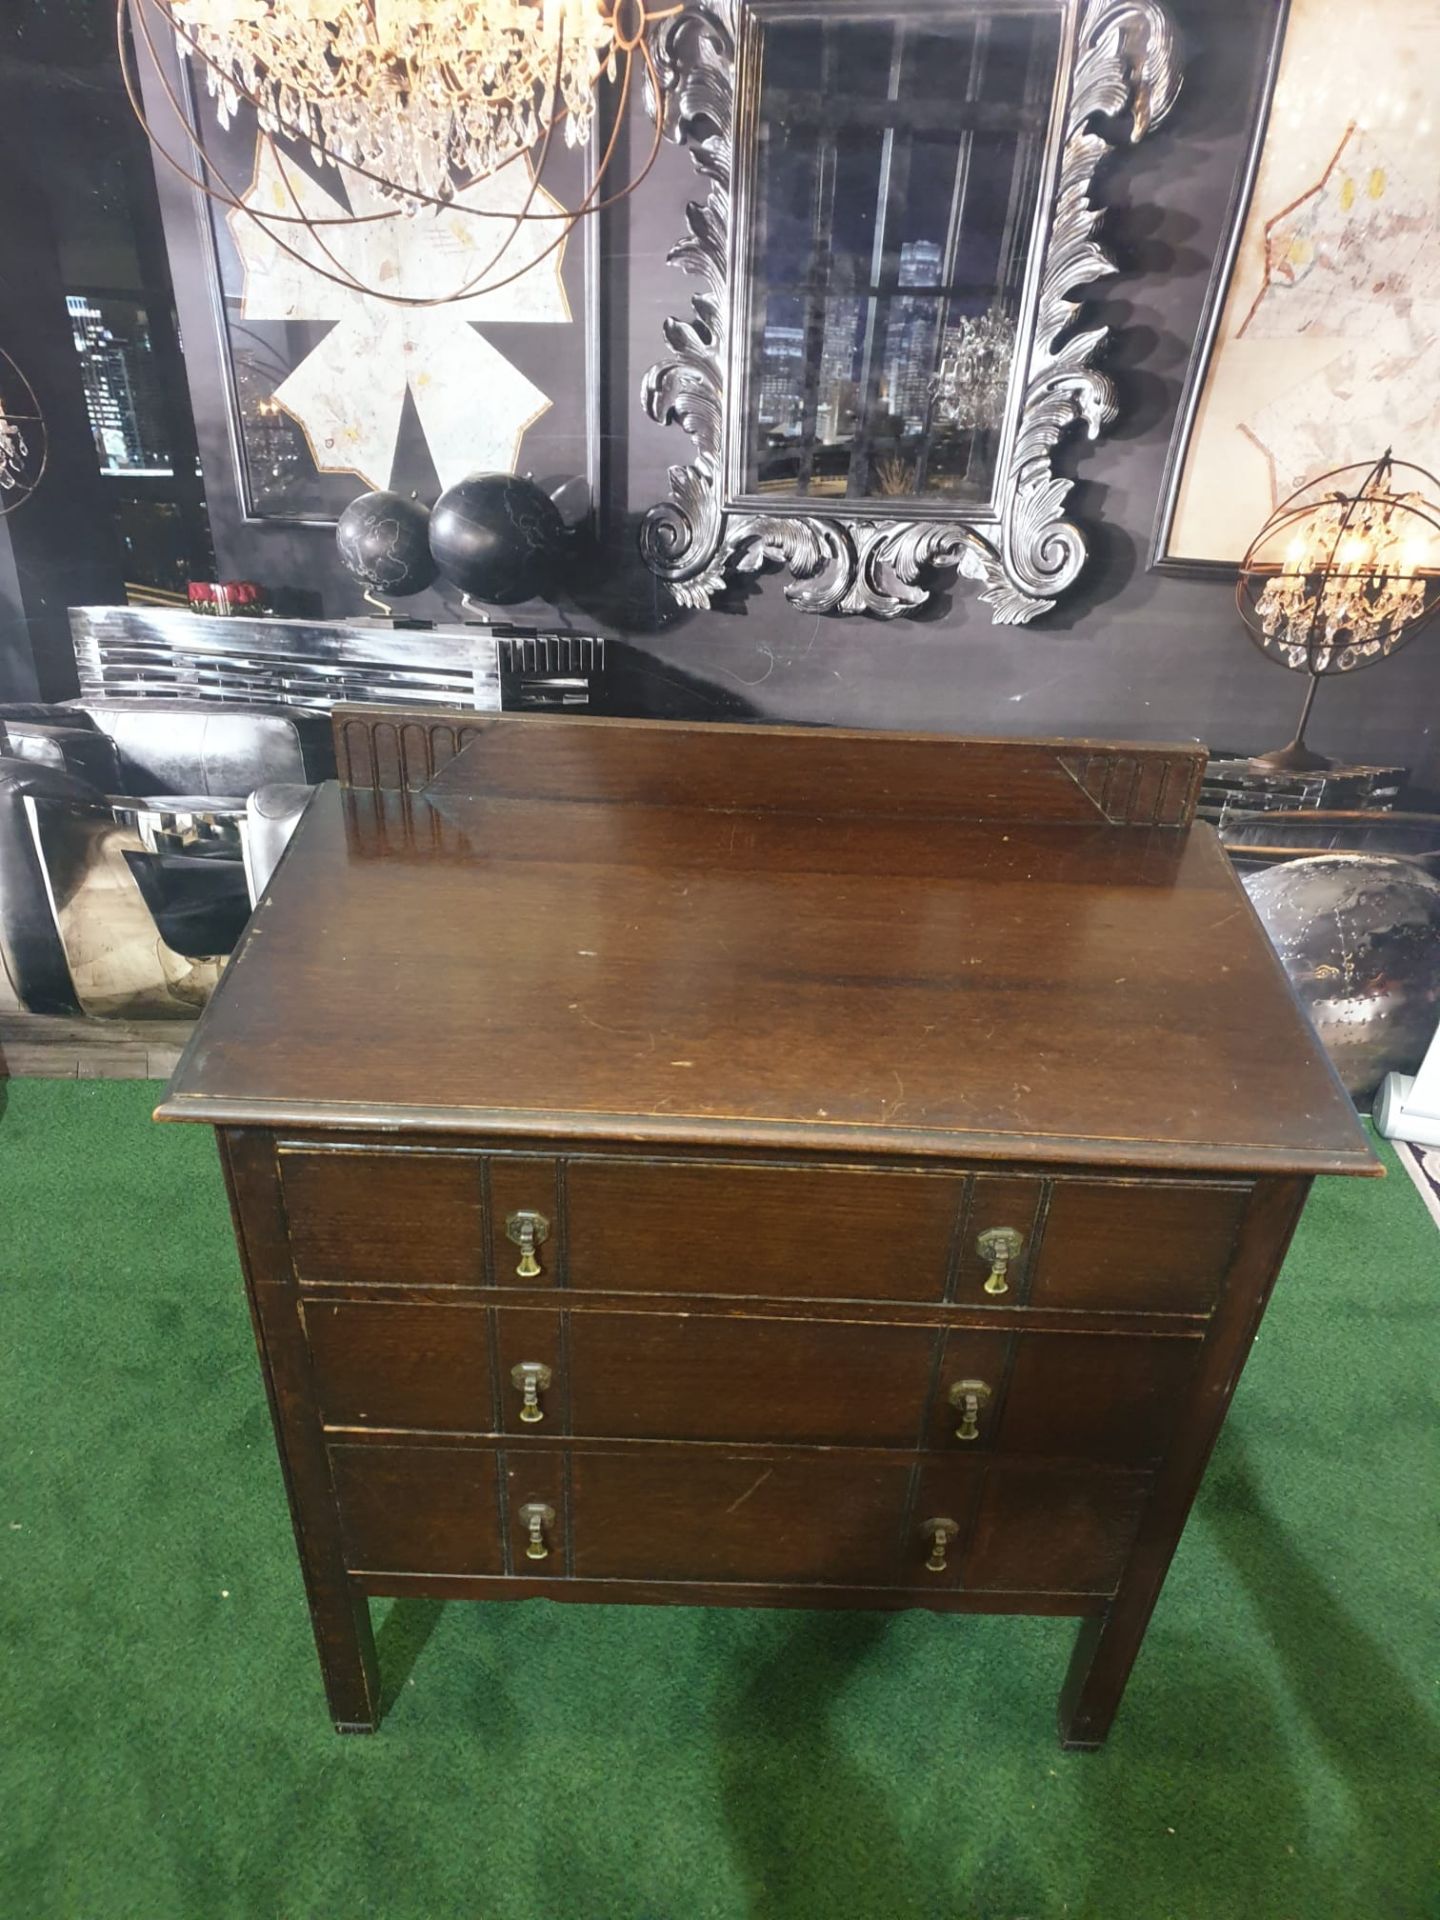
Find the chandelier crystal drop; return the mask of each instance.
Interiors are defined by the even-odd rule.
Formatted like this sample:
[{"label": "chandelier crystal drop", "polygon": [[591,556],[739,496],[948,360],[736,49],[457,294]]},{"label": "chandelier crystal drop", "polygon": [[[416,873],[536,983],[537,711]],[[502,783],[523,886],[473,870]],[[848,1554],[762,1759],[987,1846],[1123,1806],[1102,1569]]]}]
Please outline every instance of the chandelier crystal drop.
[{"label": "chandelier crystal drop", "polygon": [[[450,198],[455,181],[484,175],[536,144],[551,121],[563,115],[564,140],[575,147],[589,139],[599,78],[615,76],[617,55],[633,44],[620,13],[627,0],[161,0],[173,19],[180,51],[203,68],[222,123],[228,126],[244,100],[254,105],[262,130],[309,146],[314,158],[338,160],[383,180],[394,194],[417,205]],[[638,31],[646,12],[631,1]]]},{"label": "chandelier crystal drop", "polygon": [[1000,308],[994,307],[977,317],[967,317],[945,330],[941,364],[932,379],[934,402],[940,417],[959,428],[976,431],[997,429],[1003,422],[1016,341],[1014,321]]}]

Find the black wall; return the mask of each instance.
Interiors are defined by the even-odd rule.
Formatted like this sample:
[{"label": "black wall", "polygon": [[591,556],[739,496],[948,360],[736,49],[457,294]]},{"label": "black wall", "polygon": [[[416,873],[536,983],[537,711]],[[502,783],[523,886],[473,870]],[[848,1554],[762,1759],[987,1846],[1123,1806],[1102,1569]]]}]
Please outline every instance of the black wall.
[{"label": "black wall", "polygon": [[[670,147],[637,195],[612,218],[605,236],[604,309],[609,530],[601,574],[558,613],[562,622],[630,640],[627,700],[635,711],[739,712],[788,721],[964,731],[1204,739],[1214,749],[1257,750],[1287,739],[1304,686],[1257,654],[1238,623],[1228,581],[1149,570],[1149,541],[1167,448],[1215,253],[1245,146],[1249,118],[1277,0],[1171,0],[1185,43],[1185,86],[1171,119],[1105,170],[1100,193],[1113,210],[1105,235],[1122,271],[1095,291],[1094,311],[1118,332],[1107,364],[1121,386],[1122,423],[1101,443],[1070,443],[1061,460],[1078,481],[1071,508],[1092,535],[1092,563],[1078,590],[1051,615],[1027,628],[996,627],[963,582],[915,620],[813,619],[788,607],[780,575],[749,586],[722,611],[682,615],[633,559],[633,521],[666,491],[665,467],[689,457],[689,440],[644,420],[637,401],[643,371],[662,354],[663,318],[687,310],[692,283],[664,262],[697,185],[687,155]],[[194,208],[170,180],[162,181],[180,307],[219,572],[293,590],[310,609],[338,615],[360,606],[326,531],[241,523]],[[1440,760],[1432,720],[1440,692],[1440,644],[1423,641],[1377,670],[1322,688],[1311,732],[1315,746],[1348,759],[1410,764],[1424,785],[1440,788]],[[406,609],[435,615],[455,607],[429,595]]]}]

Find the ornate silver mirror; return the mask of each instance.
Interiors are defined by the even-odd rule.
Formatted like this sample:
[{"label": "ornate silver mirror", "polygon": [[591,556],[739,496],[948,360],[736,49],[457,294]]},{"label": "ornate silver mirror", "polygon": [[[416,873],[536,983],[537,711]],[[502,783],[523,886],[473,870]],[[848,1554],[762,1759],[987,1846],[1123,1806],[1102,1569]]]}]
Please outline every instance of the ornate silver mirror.
[{"label": "ornate silver mirror", "polygon": [[1171,106],[1180,84],[1169,23],[1156,0],[695,0],[657,31],[656,60],[668,87],[669,133],[690,150],[709,197],[688,207],[688,233],[669,258],[704,283],[690,319],[672,318],[665,331],[671,355],[648,373],[643,400],[652,419],[680,424],[696,443],[693,463],[670,469],[672,497],[647,515],[640,537],[646,560],[683,605],[705,606],[730,576],[785,565],[789,600],[805,612],[899,614],[923,604],[937,572],[953,568],[976,580],[996,622],[1028,622],[1076,580],[1086,557],[1083,536],[1061,512],[1071,484],[1053,472],[1052,449],[1079,422],[1095,437],[1116,415],[1113,384],[1093,365],[1105,331],[1077,329],[1073,290],[1114,270],[1093,236],[1102,216],[1090,199],[1094,172],[1111,143],[1141,137]]}]

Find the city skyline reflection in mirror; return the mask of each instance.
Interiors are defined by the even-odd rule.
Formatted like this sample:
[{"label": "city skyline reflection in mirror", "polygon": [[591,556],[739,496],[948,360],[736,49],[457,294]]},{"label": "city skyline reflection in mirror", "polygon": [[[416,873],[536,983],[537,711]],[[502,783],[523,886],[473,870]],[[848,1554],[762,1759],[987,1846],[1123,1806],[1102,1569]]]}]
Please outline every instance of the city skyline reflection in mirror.
[{"label": "city skyline reflection in mirror", "polygon": [[958,508],[991,500],[1011,386],[1011,364],[1037,210],[1060,51],[1062,16],[1054,4],[1008,5],[959,9],[766,11],[757,18],[760,41],[748,231],[748,365],[741,406],[738,484],[747,495],[812,503],[932,499]]}]

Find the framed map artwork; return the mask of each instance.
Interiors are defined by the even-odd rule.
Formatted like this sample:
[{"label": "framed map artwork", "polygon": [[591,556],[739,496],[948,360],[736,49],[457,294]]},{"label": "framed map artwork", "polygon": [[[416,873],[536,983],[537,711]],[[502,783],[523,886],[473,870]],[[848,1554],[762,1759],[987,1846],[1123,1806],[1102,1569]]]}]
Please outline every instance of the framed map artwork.
[{"label": "framed map artwork", "polygon": [[1335,466],[1376,459],[1385,452],[1432,469],[1440,465],[1440,0],[1292,0],[1278,9],[1269,81],[1227,241],[1220,252],[1162,488],[1151,565],[1232,571],[1271,510],[1296,488]]},{"label": "framed map artwork", "polygon": [[[597,329],[593,218],[574,225],[555,217],[584,199],[594,152],[553,141],[538,191],[526,157],[456,194],[450,206],[397,215],[365,179],[285,145],[282,163],[243,106],[227,129],[219,124],[208,92],[183,80],[187,112],[245,201],[288,211],[297,201],[315,226],[290,228],[286,246],[242,212],[207,198],[200,209],[239,496],[246,520],[331,525],[351,499],[370,488],[389,488],[433,503],[439,492],[474,471],[522,471],[544,480],[583,479],[598,498]],[[494,289],[429,306],[393,304],[337,283],[337,274],[425,301],[465,285],[513,231]],[[515,226],[513,216],[527,206],[546,213]]]}]

